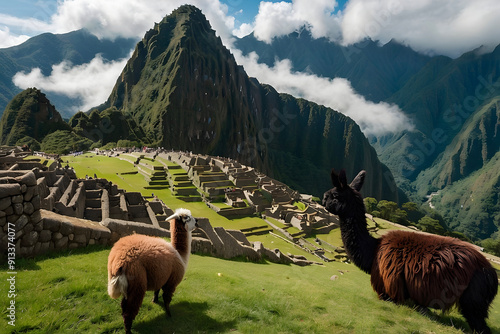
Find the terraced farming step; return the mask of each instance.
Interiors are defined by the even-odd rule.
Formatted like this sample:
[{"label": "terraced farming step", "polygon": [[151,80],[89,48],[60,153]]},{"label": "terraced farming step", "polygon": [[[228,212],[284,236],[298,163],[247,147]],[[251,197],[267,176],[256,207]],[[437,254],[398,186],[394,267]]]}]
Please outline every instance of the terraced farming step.
[{"label": "terraced farming step", "polygon": [[263,226],[259,226],[241,229],[240,231],[244,233],[246,237],[250,236],[255,235],[263,235],[268,234],[274,230],[267,225],[261,225]]}]

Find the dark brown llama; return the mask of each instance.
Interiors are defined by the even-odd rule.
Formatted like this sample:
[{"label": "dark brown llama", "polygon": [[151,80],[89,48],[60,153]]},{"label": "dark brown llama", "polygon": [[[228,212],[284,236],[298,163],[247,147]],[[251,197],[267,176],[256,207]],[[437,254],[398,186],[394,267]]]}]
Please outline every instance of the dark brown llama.
[{"label": "dark brown llama", "polygon": [[410,299],[420,306],[446,310],[456,304],[467,321],[472,330],[481,333],[492,333],[486,323],[489,307],[498,291],[498,280],[496,272],[486,258],[470,244],[454,238],[404,231],[392,231],[379,238],[373,237],[368,233],[363,198],[359,192],[364,182],[365,171],[361,171],[348,186],[344,169],[338,175],[333,169],[331,175],[334,188],[324,193],[323,204],[328,211],[339,216],[342,239],[347,253],[354,264],[367,273],[371,274],[371,285],[378,294],[380,299],[390,300],[398,304]]}]

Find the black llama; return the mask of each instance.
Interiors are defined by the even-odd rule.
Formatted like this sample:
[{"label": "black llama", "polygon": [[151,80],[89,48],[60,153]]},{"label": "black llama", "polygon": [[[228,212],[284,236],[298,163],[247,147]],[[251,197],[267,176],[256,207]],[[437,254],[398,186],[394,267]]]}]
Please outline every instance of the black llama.
[{"label": "black llama", "polygon": [[342,239],[347,253],[353,263],[371,276],[372,287],[378,294],[380,299],[390,300],[398,304],[410,299],[420,306],[446,310],[456,304],[472,330],[481,333],[492,333],[486,323],[489,307],[498,291],[498,280],[496,272],[486,258],[470,244],[453,238],[407,231],[392,231],[379,238],[372,237],[367,229],[363,198],[359,192],[364,182],[365,171],[361,171],[348,186],[344,169],[338,174],[332,169],[331,177],[334,187],[324,194],[323,204],[328,211],[339,216]]}]

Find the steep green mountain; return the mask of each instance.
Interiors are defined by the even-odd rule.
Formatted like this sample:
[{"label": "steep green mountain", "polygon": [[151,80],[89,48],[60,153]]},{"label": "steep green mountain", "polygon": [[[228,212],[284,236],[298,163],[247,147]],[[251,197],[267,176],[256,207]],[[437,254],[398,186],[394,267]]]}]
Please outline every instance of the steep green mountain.
[{"label": "steep green mountain", "polygon": [[126,117],[132,117],[143,130],[150,144],[170,148],[230,157],[248,165],[253,166],[301,191],[321,196],[324,190],[329,187],[329,172],[331,168],[347,168],[350,175],[362,169],[368,169],[365,194],[381,199],[398,200],[398,191],[391,173],[378,159],[377,155],[354,121],[336,111],[284,94],[279,94],[271,86],[261,85],[255,78],[249,78],[242,67],[237,65],[232,55],[223,45],[200,10],[192,6],[182,6],[152,28],[137,45],[133,54],[119,78],[108,100],[100,109],[115,107],[123,112]]},{"label": "steep green mountain", "polygon": [[432,58],[418,53],[410,48],[402,45],[393,40],[382,46],[375,42],[368,39],[348,46],[342,46],[325,38],[314,39],[305,27],[300,31],[285,36],[274,38],[270,44],[258,40],[251,34],[235,41],[235,45],[245,55],[255,51],[259,57],[259,61],[273,67],[276,60],[291,59],[293,65],[292,70],[302,72],[310,72],[320,76],[332,78],[339,77],[348,78],[356,91],[370,100],[378,102],[387,99],[396,92]]},{"label": "steep green mountain", "polygon": [[460,231],[476,238],[484,239],[488,238],[494,234],[498,235],[500,224],[500,152],[497,152],[487,163],[484,167],[472,173],[468,176],[455,182],[441,190],[437,195],[432,198],[432,204],[448,219],[450,228]]},{"label": "steep green mountain", "polygon": [[414,184],[420,196],[424,196],[429,190],[439,190],[438,194],[432,198],[431,203],[450,221],[450,227],[476,237],[485,239],[500,228],[500,199],[498,195],[500,191],[500,99],[498,95],[469,117],[459,133],[453,139],[440,156],[435,160],[433,165],[420,173]]},{"label": "steep green mountain", "polygon": [[390,102],[397,103],[414,122],[418,131],[414,132],[406,132],[379,139],[375,146],[380,153],[381,160],[389,166],[405,189],[413,193],[414,200],[421,199],[432,191],[441,190],[440,195],[432,200],[437,210],[447,218],[449,226],[466,233],[473,238],[486,238],[498,230],[500,209],[497,198],[498,191],[497,176],[498,164],[495,159],[500,147],[498,100],[500,93],[500,46],[489,53],[469,52],[456,59],[444,57],[435,57],[399,91],[391,97]]},{"label": "steep green mountain", "polygon": [[[397,103],[415,123],[418,133],[407,135],[398,134],[390,138],[385,138],[376,146],[381,154],[381,157],[398,176],[414,181],[420,172],[431,166],[440,153],[453,141],[455,136],[464,130],[464,125],[471,116],[480,111],[483,106],[492,98],[500,94],[500,45],[493,52],[484,54],[474,51],[467,53],[456,59],[452,59],[445,57],[435,57],[416,75],[411,78],[400,91],[395,94],[387,101]],[[405,148],[397,155],[393,154],[394,148]]]},{"label": "steep green mountain", "polygon": [[[137,40],[119,38],[113,41],[107,40],[100,40],[86,30],[79,30],[64,34],[55,34],[47,33],[36,36],[17,46],[0,49],[0,115],[4,110],[7,104],[21,90],[13,84],[12,79],[15,74],[20,71],[29,72],[34,68],[40,68],[43,75],[47,76],[51,74],[53,65],[68,61],[75,65],[79,65],[90,62],[97,54],[101,54],[104,59],[110,61],[127,57]],[[74,99],[55,94],[48,94],[51,101],[57,105],[60,110],[69,110],[63,113],[63,117],[70,117],[69,109],[76,104]]]},{"label": "steep green mountain", "polygon": [[500,224],[499,218],[497,160],[499,135],[498,106],[497,98],[500,94],[500,45],[490,53],[480,49],[469,52],[456,59],[443,56],[430,57],[419,55],[393,41],[383,46],[370,41],[347,47],[341,47],[324,39],[312,39],[309,33],[305,31],[274,39],[271,44],[257,41],[252,35],[238,40],[235,44],[246,54],[256,51],[260,61],[272,66],[276,59],[290,59],[295,71],[306,71],[329,77],[339,76],[349,79],[357,92],[374,101],[380,100],[397,104],[415,125],[415,131],[406,131],[369,138],[379,154],[380,159],[393,172],[398,184],[413,201],[424,203],[426,195],[434,191],[441,190],[432,201],[439,213],[444,215],[449,226],[474,238],[484,238],[497,231]]},{"label": "steep green mountain", "polygon": [[13,98],[7,106],[0,120],[0,143],[7,145],[17,145],[34,141],[40,143],[49,134],[58,130],[70,130],[69,125],[64,121],[59,113],[42,92],[35,88],[29,88],[20,93]]},{"label": "steep green mountain", "polygon": [[495,97],[471,116],[467,119],[466,123],[443,152],[439,158],[434,161],[433,166],[420,173],[416,181],[419,189],[440,189],[468,176],[474,172],[485,167],[500,149],[500,97]]}]

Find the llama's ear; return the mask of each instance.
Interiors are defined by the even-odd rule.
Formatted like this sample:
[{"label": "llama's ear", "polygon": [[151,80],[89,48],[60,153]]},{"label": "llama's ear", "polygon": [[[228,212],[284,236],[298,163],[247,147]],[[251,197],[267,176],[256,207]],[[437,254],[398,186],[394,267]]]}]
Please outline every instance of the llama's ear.
[{"label": "llama's ear", "polygon": [[334,168],[333,170],[332,168],[331,173],[331,178],[333,186],[337,188],[340,188],[339,177]]},{"label": "llama's ear", "polygon": [[165,221],[169,221],[173,219],[178,219],[179,217],[178,213],[174,213],[174,214],[165,219]]},{"label": "llama's ear", "polygon": [[338,180],[341,189],[345,189],[347,186],[347,182],[345,169],[342,169],[339,174],[338,176]]},{"label": "llama's ear", "polygon": [[365,170],[363,170],[358,173],[358,174],[353,180],[349,186],[357,191],[360,191],[363,185],[366,173]]}]

